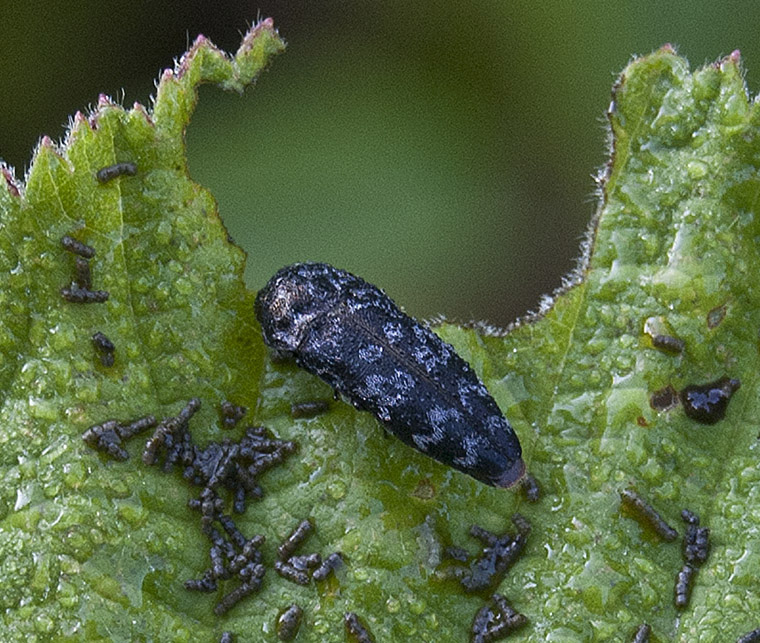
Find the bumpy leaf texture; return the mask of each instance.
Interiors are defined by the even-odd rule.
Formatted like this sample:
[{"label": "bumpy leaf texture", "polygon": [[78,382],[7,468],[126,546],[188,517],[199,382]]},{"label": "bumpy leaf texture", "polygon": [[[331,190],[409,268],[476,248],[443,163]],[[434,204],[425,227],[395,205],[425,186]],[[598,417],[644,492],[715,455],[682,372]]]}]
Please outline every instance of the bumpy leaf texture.
[{"label": "bumpy leaf texture", "polygon": [[[693,73],[669,47],[631,63],[616,85],[610,110],[612,156],[601,181],[602,200],[577,271],[543,311],[505,334],[444,324],[436,328],[477,370],[519,433],[528,467],[543,487],[540,502],[529,505],[518,492],[486,487],[384,436],[376,420],[336,401],[324,416],[293,419],[290,404],[332,397],[329,387],[291,365],[269,361],[253,313],[253,296],[242,284],[243,253],[229,241],[211,196],[188,178],[183,136],[203,81],[241,91],[284,46],[269,20],[250,31],[233,58],[200,37],[174,70],[162,74],[152,111],[138,105],[128,111],[104,98],[90,116],[76,115],[63,146],[42,139],[24,185],[5,167],[0,185],[0,567],[3,640],[216,640],[224,630],[235,632],[239,641],[277,640],[275,620],[293,602],[305,610],[298,641],[344,641],[343,614],[355,611],[379,641],[464,641],[488,594],[468,594],[445,571],[445,546],[479,547],[467,533],[472,522],[498,533],[510,529],[509,516],[518,509],[534,524],[524,553],[497,588],[530,622],[512,638],[525,641],[627,640],[640,622],[649,622],[658,640],[725,641],[759,625],[760,516],[757,376],[760,312],[756,285],[760,148],[757,108],[749,103],[735,55]],[[142,439],[127,444],[131,458],[118,462],[87,447],[81,434],[102,420],[175,415],[193,395],[203,403],[189,425],[196,443],[239,436],[252,421],[301,446],[298,453],[260,478],[265,494],[236,519],[242,533],[267,537],[261,553],[267,570],[261,590],[220,617],[212,609],[232,580],[210,595],[185,590],[183,580],[200,576],[209,565],[209,548],[197,513],[186,505],[199,488],[141,462]],[[695,510],[712,532],[712,550],[696,576],[691,601],[684,610],[673,607],[674,577],[683,564],[680,542],[665,542],[620,507],[620,491],[632,486],[683,534],[680,509]],[[303,553],[342,551],[346,563],[329,580],[300,587],[272,571],[278,543],[306,516],[317,526],[302,546]],[[681,405],[651,407],[653,392],[716,380],[724,375],[742,382],[721,420],[709,427],[689,418]],[[64,301],[59,289],[71,283],[75,259],[59,242],[67,233],[93,246],[92,287],[111,293],[106,303],[80,304]],[[95,172],[116,162],[136,162],[138,174],[99,184]],[[249,408],[238,428],[224,431],[218,408],[226,400]],[[115,365],[103,366],[90,340],[100,330],[116,344]],[[683,350],[658,348],[657,334],[681,339]]]}]

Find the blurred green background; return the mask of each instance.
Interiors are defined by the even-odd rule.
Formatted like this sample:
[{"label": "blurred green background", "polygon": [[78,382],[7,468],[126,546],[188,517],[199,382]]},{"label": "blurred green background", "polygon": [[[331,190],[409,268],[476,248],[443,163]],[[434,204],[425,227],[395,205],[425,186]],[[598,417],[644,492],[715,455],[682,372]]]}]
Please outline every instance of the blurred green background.
[{"label": "blurred green background", "polygon": [[68,116],[95,103],[100,92],[130,104],[149,101],[157,75],[201,32],[223,49],[235,51],[246,26],[258,16],[271,16],[290,48],[243,98],[206,87],[187,136],[192,177],[213,191],[230,234],[249,252],[246,280],[256,290],[281,266],[299,260],[323,260],[352,271],[381,286],[411,313],[424,318],[443,313],[454,320],[482,319],[501,326],[536,307],[542,294],[551,292],[573,266],[580,240],[595,206],[593,175],[606,159],[604,116],[614,79],[633,54],[644,54],[670,41],[695,67],[741,49],[751,93],[757,92],[760,61],[757,32],[760,5],[754,2],[558,2],[454,1],[424,2],[260,1],[107,2],[87,0],[0,2],[0,155],[22,177],[39,136],[63,137]]}]

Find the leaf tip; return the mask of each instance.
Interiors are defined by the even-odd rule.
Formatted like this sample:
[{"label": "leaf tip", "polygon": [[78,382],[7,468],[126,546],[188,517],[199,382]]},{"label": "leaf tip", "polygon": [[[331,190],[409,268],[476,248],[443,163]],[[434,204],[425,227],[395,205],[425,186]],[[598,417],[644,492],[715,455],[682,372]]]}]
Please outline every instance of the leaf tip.
[{"label": "leaf tip", "polygon": [[66,136],[64,140],[63,148],[67,149],[71,143],[72,139],[84,132],[89,132],[94,130],[93,124],[83,112],[77,111],[69,120]]},{"label": "leaf tip", "polygon": [[275,53],[281,51],[285,48],[285,44],[274,25],[274,20],[270,17],[261,20],[257,23],[247,32],[236,53],[234,58],[238,58],[249,50],[253,48],[254,44],[262,38],[262,36],[266,36],[265,40],[273,47],[271,53]]},{"label": "leaf tip", "polygon": [[715,63],[715,65],[718,69],[723,70],[728,66],[733,66],[738,67],[741,62],[741,52],[738,48],[731,52],[731,53]]},{"label": "leaf tip", "polygon": [[0,167],[0,173],[4,178],[6,187],[8,191],[12,196],[16,197],[20,197],[20,191],[16,184],[13,169],[3,163]]},{"label": "leaf tip", "polygon": [[196,49],[200,47],[205,45],[210,40],[206,36],[202,34],[198,34],[192,44],[191,49]]},{"label": "leaf tip", "polygon": [[172,73],[173,77],[179,80],[186,74],[193,64],[194,59],[198,56],[200,52],[207,52],[215,55],[225,60],[229,60],[229,55],[214,45],[213,42],[202,34],[199,34],[194,40],[192,45],[189,49],[180,59]]},{"label": "leaf tip", "polygon": [[150,114],[143,104],[136,100],[133,104],[130,116],[138,116],[145,120],[149,125],[153,125],[154,123],[152,118]]},{"label": "leaf tip", "polygon": [[99,108],[111,106],[114,104],[112,100],[108,95],[101,93],[98,97],[97,107]]}]

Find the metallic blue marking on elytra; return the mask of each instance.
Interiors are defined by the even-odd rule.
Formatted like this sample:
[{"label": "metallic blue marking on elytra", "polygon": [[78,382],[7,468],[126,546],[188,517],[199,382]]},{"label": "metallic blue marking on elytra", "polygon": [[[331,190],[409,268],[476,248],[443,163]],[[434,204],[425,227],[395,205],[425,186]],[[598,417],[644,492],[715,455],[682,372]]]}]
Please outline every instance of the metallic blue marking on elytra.
[{"label": "metallic blue marking on elytra", "polygon": [[281,354],[293,357],[298,365],[323,379],[359,409],[372,412],[391,433],[420,452],[492,486],[509,487],[521,479],[525,469],[517,436],[495,402],[469,365],[448,345],[429,329],[402,312],[384,292],[352,274],[323,263],[305,263],[288,266],[277,272],[257,296],[255,306],[266,344]]}]

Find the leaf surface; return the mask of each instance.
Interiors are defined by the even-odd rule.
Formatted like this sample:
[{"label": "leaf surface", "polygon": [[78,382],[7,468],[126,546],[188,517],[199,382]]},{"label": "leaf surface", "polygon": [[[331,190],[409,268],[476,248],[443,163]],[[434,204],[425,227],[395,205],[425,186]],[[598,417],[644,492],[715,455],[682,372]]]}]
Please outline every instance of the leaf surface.
[{"label": "leaf surface", "polygon": [[[510,529],[509,516],[519,509],[534,525],[525,552],[498,589],[530,620],[512,639],[530,641],[628,640],[638,623],[649,622],[659,640],[722,641],[754,628],[760,608],[756,579],[759,557],[757,384],[760,317],[756,282],[760,151],[757,108],[748,101],[736,55],[694,72],[668,47],[629,64],[615,87],[610,114],[612,146],[600,203],[579,269],[542,315],[502,336],[446,323],[436,328],[476,369],[520,435],[528,467],[542,484],[541,502],[527,505],[520,494],[486,487],[386,437],[375,419],[338,402],[317,419],[292,419],[291,403],[332,397],[329,388],[305,372],[268,360],[242,275],[244,254],[228,240],[211,195],[188,179],[183,136],[204,81],[241,91],[284,46],[268,20],[248,33],[237,55],[229,58],[201,37],[173,71],[162,74],[152,111],[138,105],[128,111],[103,98],[91,116],[77,115],[61,148],[43,138],[23,187],[6,168],[0,186],[0,397],[0,549],[4,640],[214,640],[227,629],[244,641],[274,640],[277,614],[294,601],[305,610],[298,641],[344,641],[343,613],[357,612],[380,641],[464,641],[484,596],[468,595],[441,571],[444,546],[477,547],[467,531],[473,522],[498,533]],[[208,567],[208,544],[188,503],[198,488],[140,462],[141,439],[129,444],[130,460],[115,462],[85,446],[81,434],[96,421],[175,414],[194,395],[204,404],[190,424],[196,442],[225,438],[218,407],[226,400],[249,407],[247,419],[300,444],[299,454],[262,477],[265,495],[236,520],[244,534],[265,534],[264,561],[269,566],[262,590],[219,619],[211,609],[220,596],[188,592],[182,584]],[[673,605],[675,575],[682,563],[679,543],[664,543],[621,510],[619,492],[632,485],[683,533],[680,509],[693,509],[712,530],[712,552],[698,573],[690,606],[679,613]],[[302,551],[343,552],[347,562],[330,581],[300,588],[272,571],[277,544],[306,516],[317,525]],[[649,406],[653,391],[711,381],[725,375],[742,381],[723,421],[699,426],[678,407],[660,412]],[[66,233],[94,246],[93,285],[111,292],[107,303],[82,305],[63,301],[59,289],[71,281],[74,257],[59,245]],[[89,340],[94,331],[103,331],[117,344],[115,366],[102,367]],[[139,174],[99,184],[97,169],[121,161],[136,162]],[[684,352],[672,354],[652,346],[652,328],[684,340]]]}]

